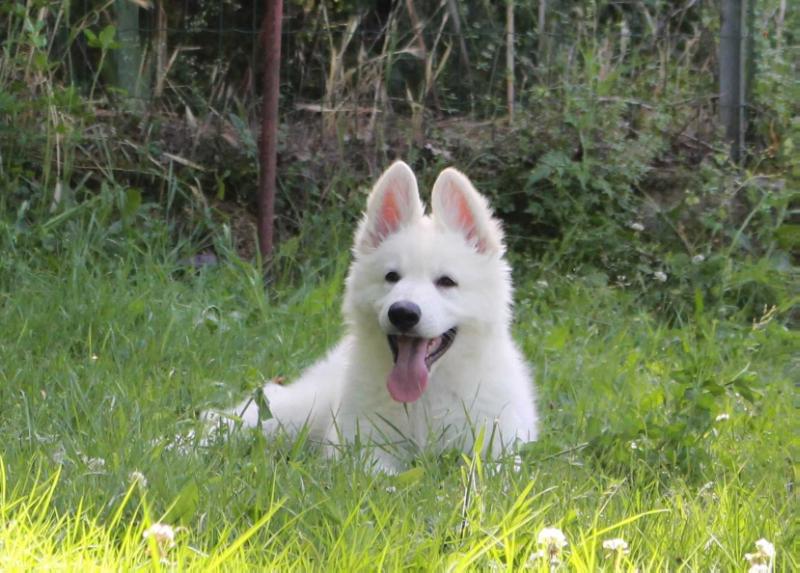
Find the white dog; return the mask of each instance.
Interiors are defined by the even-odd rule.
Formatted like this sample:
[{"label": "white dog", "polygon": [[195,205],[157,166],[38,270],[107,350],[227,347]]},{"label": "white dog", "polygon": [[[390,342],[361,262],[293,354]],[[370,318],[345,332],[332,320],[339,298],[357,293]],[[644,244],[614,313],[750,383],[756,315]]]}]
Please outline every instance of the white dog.
[{"label": "white dog", "polygon": [[[269,382],[263,389],[273,417],[265,426],[268,431],[280,427],[295,433],[307,424],[310,438],[332,447],[356,441],[374,446],[373,456],[381,470],[398,471],[410,453],[431,445],[438,451],[455,447],[470,452],[479,433],[483,431],[485,447],[493,456],[516,444],[537,439],[537,421],[533,385],[529,369],[511,337],[511,298],[510,269],[504,258],[503,234],[486,203],[465,175],[452,168],[444,169],[433,186],[431,215],[425,215],[414,174],[405,163],[397,161],[382,175],[369,196],[366,213],[355,236],[354,259],[346,283],[343,308],[347,333],[337,346],[293,383],[285,386]],[[259,408],[251,399],[235,410],[247,426],[259,424]]]}]

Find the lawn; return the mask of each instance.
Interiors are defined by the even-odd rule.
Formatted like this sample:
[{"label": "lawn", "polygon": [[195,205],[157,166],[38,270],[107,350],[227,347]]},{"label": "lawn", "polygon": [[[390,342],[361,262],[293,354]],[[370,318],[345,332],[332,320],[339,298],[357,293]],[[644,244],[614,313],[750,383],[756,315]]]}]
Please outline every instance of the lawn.
[{"label": "lawn", "polygon": [[[746,557],[763,537],[775,546],[774,571],[797,571],[800,565],[797,477],[798,436],[797,393],[800,335],[786,325],[787,303],[753,321],[704,303],[699,290],[690,311],[668,320],[646,303],[642,289],[624,288],[597,276],[566,276],[518,259],[515,334],[536,370],[543,430],[541,440],[513,457],[494,462],[455,454],[438,457],[423,454],[407,472],[393,476],[373,472],[354,449],[331,461],[302,439],[269,441],[255,431],[240,431],[222,441],[174,440],[198,429],[197,414],[205,408],[229,406],[272,376],[294,376],[336,340],[341,330],[338,308],[347,258],[305,260],[300,277],[274,281],[265,296],[258,270],[234,257],[222,257],[217,265],[189,271],[174,251],[134,239],[92,237],[93,230],[77,232],[59,248],[22,246],[6,225],[0,273],[0,570],[325,570],[565,570],[747,571]],[[547,526],[564,532],[567,546],[547,545],[540,535]],[[603,549],[604,540],[624,539],[628,550]]]}]

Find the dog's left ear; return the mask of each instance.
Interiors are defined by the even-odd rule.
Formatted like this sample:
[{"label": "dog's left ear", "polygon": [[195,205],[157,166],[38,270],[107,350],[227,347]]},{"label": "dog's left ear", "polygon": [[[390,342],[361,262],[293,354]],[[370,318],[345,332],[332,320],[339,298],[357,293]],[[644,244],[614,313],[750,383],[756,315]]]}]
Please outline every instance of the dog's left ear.
[{"label": "dog's left ear", "polygon": [[433,217],[437,225],[462,233],[478,252],[482,253],[503,255],[505,249],[503,241],[503,233],[499,222],[494,218],[485,198],[475,190],[471,182],[464,174],[453,168],[447,168],[441,172],[433,186],[431,202]]}]

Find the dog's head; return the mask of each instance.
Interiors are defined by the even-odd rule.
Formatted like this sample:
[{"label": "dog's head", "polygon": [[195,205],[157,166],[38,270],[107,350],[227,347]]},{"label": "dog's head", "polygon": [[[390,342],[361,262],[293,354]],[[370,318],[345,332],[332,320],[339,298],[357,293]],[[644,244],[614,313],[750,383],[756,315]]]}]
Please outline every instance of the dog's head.
[{"label": "dog's head", "polygon": [[484,197],[477,192],[467,177],[453,168],[445,169],[436,180],[431,195],[431,215],[425,215],[414,174],[406,164],[398,161],[383,173],[370,194],[365,215],[356,234],[353,263],[348,277],[345,298],[345,315],[363,331],[386,337],[394,362],[386,384],[392,397],[399,402],[413,402],[421,396],[427,385],[429,374],[439,360],[447,360],[448,350],[472,338],[468,352],[481,352],[480,341],[493,339],[486,331],[504,327],[508,322],[511,292],[508,266],[503,259],[504,247],[501,227],[493,217]]}]

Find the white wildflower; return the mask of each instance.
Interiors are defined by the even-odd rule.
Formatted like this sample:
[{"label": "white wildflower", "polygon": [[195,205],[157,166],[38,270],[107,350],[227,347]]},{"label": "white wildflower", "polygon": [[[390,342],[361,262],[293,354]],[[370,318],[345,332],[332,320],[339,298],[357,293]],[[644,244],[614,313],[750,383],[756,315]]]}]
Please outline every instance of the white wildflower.
[{"label": "white wildflower", "polygon": [[620,538],[613,538],[602,541],[602,545],[603,549],[611,552],[615,552],[628,553],[628,545],[626,541]]},{"label": "white wildflower", "polygon": [[143,532],[143,538],[148,539],[152,537],[156,542],[161,556],[165,555],[167,551],[175,545],[175,531],[170,525],[159,523],[155,523]]},{"label": "white wildflower", "polygon": [[87,467],[90,472],[101,472],[105,469],[106,461],[102,458],[92,458],[81,454],[81,459]]},{"label": "white wildflower", "polygon": [[630,444],[630,448],[634,450],[636,450],[638,449],[638,445],[636,441],[631,441]]},{"label": "white wildflower", "polygon": [[134,471],[129,474],[128,478],[131,483],[136,483],[140,487],[144,489],[148,487],[148,481],[143,473],[138,471]]},{"label": "white wildflower", "polygon": [[629,228],[637,232],[643,232],[645,228],[643,224],[639,222],[633,222],[629,223]]},{"label": "white wildflower", "polygon": [[545,280],[543,279],[539,279],[541,280],[537,280],[535,284],[540,288],[545,289],[549,287],[549,283]]},{"label": "white wildflower", "polygon": [[775,554],[775,549],[774,544],[763,538],[755,542],[757,553],[746,553],[745,558],[750,566],[749,573],[768,573],[772,571],[772,567]]},{"label": "white wildflower", "polygon": [[560,529],[552,527],[545,527],[539,533],[537,537],[537,544],[542,547],[543,556],[548,556],[551,566],[559,564],[561,552],[568,544],[565,534]]},{"label": "white wildflower", "polygon": [[774,544],[763,538],[756,541],[755,544],[758,551],[760,553],[771,560],[775,557],[775,549]]},{"label": "white wildflower", "polygon": [[654,274],[654,278],[659,282],[663,283],[667,281],[667,274],[662,271],[655,271]]},{"label": "white wildflower", "polygon": [[560,550],[568,545],[566,537],[562,530],[554,527],[544,527],[539,533],[537,537],[537,543],[540,545],[544,545],[548,547],[555,547]]},{"label": "white wildflower", "polygon": [[693,256],[691,260],[693,264],[699,264],[705,261],[705,256],[702,254],[698,254]]},{"label": "white wildflower", "polygon": [[395,486],[392,485],[385,488],[385,491],[390,494],[394,494],[397,490]]},{"label": "white wildflower", "polygon": [[715,419],[716,422],[721,422],[729,420],[730,416],[728,413],[722,413],[718,415],[717,415]]}]

